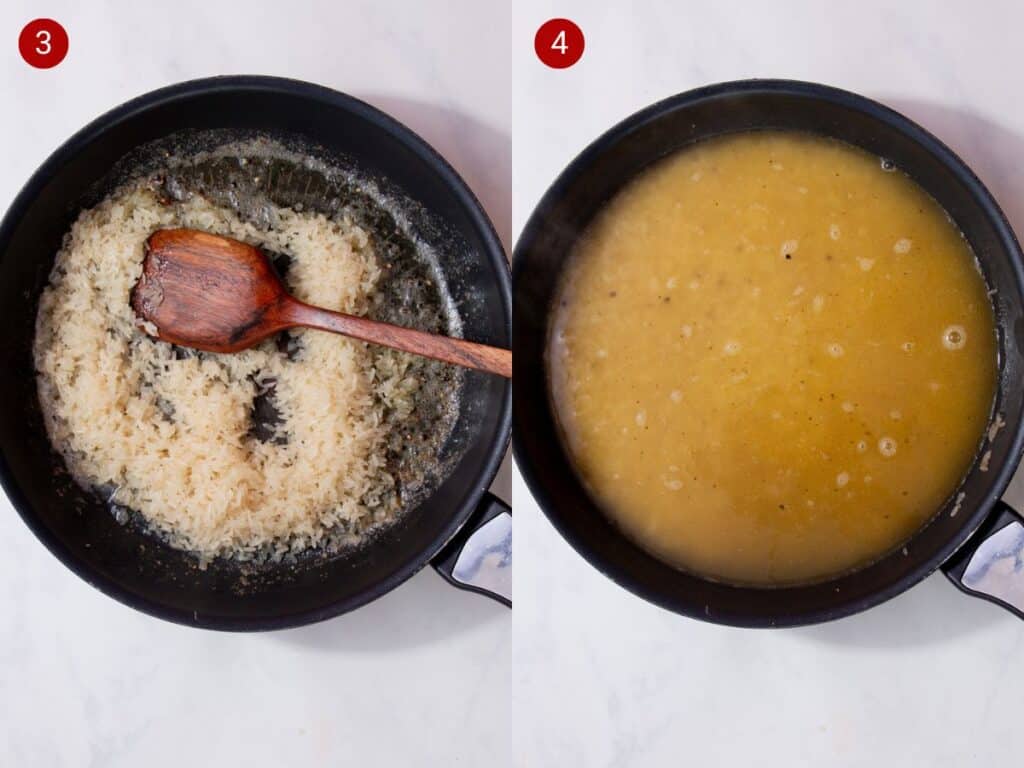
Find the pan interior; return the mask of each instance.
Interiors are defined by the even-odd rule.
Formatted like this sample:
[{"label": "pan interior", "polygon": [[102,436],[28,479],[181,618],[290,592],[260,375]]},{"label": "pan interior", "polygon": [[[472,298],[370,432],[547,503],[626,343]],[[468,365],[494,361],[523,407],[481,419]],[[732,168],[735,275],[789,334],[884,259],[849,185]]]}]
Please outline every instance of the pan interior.
[{"label": "pan interior", "polygon": [[[351,221],[368,234],[382,274],[376,285],[368,315],[386,322],[447,335],[460,335],[461,323],[433,249],[409,231],[405,210],[409,202],[396,195],[383,193],[375,183],[360,177],[358,171],[324,162],[324,148],[283,145],[264,136],[229,141],[217,131],[169,137],[146,146],[117,165],[110,179],[97,185],[96,197],[114,182],[124,179],[111,193],[115,197],[140,187],[153,190],[165,206],[199,196],[218,208],[231,212],[270,238],[281,208],[324,216],[344,227]],[[376,533],[429,496],[460,456],[448,444],[458,413],[462,369],[409,355],[402,380],[420,383],[409,396],[411,409],[382,406],[383,424],[389,436],[384,447],[387,474],[395,483],[365,503],[389,509],[387,522],[373,523],[366,519],[344,520],[330,529],[317,547],[284,552],[286,563],[326,559],[354,546],[371,544]],[[290,438],[277,427],[283,423],[274,378],[263,377],[252,388],[250,440],[283,446]],[[145,515],[114,501],[113,484],[94,488],[119,520],[172,542],[176,531],[148,525]],[[273,543],[225,555],[245,561],[251,576],[273,569],[282,555]],[[275,357],[292,362],[302,360],[303,335],[285,331],[274,339]],[[370,344],[366,349],[382,378],[394,367],[396,353]],[[268,252],[274,266],[285,285],[291,288],[293,253]],[[214,362],[217,356],[174,346],[174,358]],[[166,418],[173,419],[174,405],[169,403]],[[244,380],[234,386],[247,387]]]}]

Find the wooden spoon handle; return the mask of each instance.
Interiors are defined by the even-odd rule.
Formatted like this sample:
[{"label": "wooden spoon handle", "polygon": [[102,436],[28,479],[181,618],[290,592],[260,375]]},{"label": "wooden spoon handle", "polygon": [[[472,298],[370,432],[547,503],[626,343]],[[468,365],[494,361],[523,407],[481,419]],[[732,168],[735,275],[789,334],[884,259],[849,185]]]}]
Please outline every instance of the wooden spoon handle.
[{"label": "wooden spoon handle", "polygon": [[401,327],[378,321],[323,309],[294,300],[288,303],[281,313],[282,318],[295,325],[334,332],[360,340],[377,344],[458,365],[511,378],[512,374],[512,351],[472,342]]}]

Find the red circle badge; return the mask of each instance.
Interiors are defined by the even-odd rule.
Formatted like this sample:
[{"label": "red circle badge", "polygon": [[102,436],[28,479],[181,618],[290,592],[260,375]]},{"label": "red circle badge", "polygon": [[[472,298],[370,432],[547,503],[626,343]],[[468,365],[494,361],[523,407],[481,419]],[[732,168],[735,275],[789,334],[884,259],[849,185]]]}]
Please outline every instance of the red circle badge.
[{"label": "red circle badge", "polygon": [[32,68],[49,69],[61,63],[68,52],[69,40],[66,30],[55,19],[39,18],[28,23],[21,31],[18,41],[19,50],[22,57]]},{"label": "red circle badge", "polygon": [[536,55],[543,63],[552,68],[561,69],[570,67],[580,60],[584,52],[585,42],[583,33],[579,26],[570,20],[556,17],[542,24],[536,33],[534,42]]}]

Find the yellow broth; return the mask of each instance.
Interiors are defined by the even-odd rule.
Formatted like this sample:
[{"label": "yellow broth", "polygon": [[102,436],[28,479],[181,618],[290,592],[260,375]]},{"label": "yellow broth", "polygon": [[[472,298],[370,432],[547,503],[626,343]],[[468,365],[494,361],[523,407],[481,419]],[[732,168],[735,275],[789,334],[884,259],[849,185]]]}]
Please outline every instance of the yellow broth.
[{"label": "yellow broth", "polygon": [[609,517],[640,545],[670,564],[729,582],[773,584],[815,580],[865,564],[908,539],[954,492],[977,451],[993,402],[998,368],[992,306],[971,250],[942,208],[907,176],[852,146],[804,134],[765,132],[713,139],[678,152],[639,176],[604,208],[579,241],[558,290],[548,346],[551,394],[565,443],[582,481]]}]

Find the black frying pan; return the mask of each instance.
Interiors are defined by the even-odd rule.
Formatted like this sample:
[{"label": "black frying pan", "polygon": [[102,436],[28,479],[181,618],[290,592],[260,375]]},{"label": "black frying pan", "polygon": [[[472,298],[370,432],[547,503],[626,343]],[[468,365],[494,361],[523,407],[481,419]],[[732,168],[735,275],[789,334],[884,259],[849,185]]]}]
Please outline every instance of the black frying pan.
[{"label": "black frying pan", "polygon": [[[1024,527],[1020,517],[999,500],[1019,462],[1024,441],[1022,346],[1024,342],[1024,276],[1021,250],[1001,211],[979,180],[956,155],[929,133],[894,111],[858,95],[819,85],[786,81],[756,80],[715,85],[675,96],[631,116],[599,138],[568,166],[541,200],[518,241],[513,260],[517,376],[514,387],[514,447],[518,465],[542,508],[562,535],[595,567],[643,598],[681,614],[726,624],[756,627],[798,625],[838,618],[873,606],[909,588],[940,566],[960,588],[1004,605],[1024,617]],[[651,163],[691,143],[721,134],[760,129],[794,129],[837,138],[890,160],[916,180],[946,209],[974,248],[994,297],[998,328],[1000,380],[995,411],[1006,424],[980,452],[962,485],[911,540],[865,568],[821,583],[780,588],[750,588],[717,583],[666,565],[626,539],[590,500],[574,473],[558,436],[547,391],[544,351],[552,296],[567,253],[593,216],[618,190]]]},{"label": "black frying pan", "polygon": [[0,350],[0,479],[13,504],[36,535],[64,564],[110,596],[147,613],[184,624],[227,630],[275,629],[314,622],[351,610],[389,591],[431,561],[454,584],[508,601],[505,583],[510,567],[510,509],[485,491],[502,460],[510,432],[510,385],[498,377],[468,371],[461,379],[461,409],[450,437],[440,449],[451,471],[424,501],[366,546],[338,555],[313,555],[286,565],[245,566],[221,559],[201,570],[195,558],[165,545],[135,526],[120,524],[98,495],[82,490],[64,473],[62,461],[47,441],[36,396],[31,346],[37,302],[65,233],[83,206],[96,201],[123,174],[169,137],[263,136],[340,158],[391,195],[405,199],[406,228],[434,248],[469,339],[507,348],[510,340],[510,285],[506,257],[492,226],[476,199],[452,168],[420,138],[388,116],[351,97],[303,82],[263,77],[224,77],[189,82],[146,94],[100,117],[59,148],[25,185],[0,225],[0,303],[5,321]]}]

